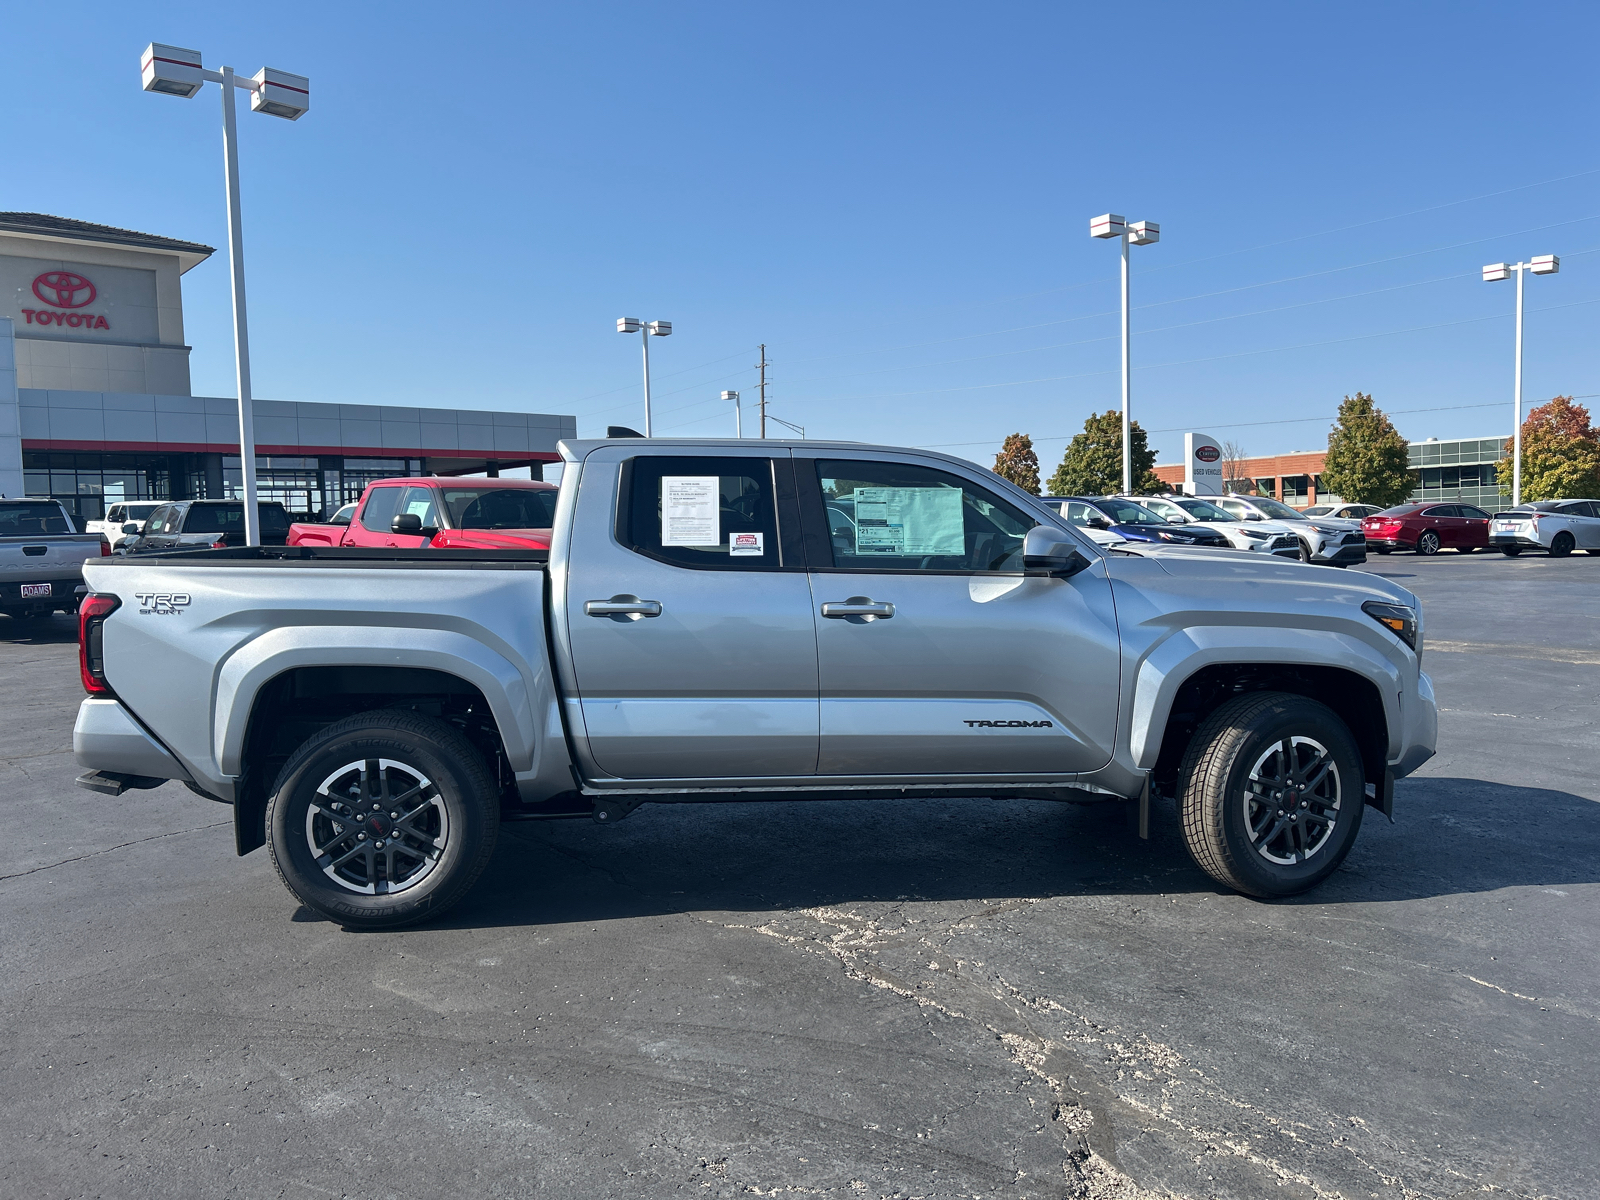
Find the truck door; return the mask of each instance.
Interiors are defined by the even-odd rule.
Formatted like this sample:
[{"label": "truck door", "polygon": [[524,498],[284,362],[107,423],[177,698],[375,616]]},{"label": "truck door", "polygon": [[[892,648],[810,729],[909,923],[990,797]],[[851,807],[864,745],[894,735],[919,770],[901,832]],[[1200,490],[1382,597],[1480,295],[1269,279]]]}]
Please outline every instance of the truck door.
[{"label": "truck door", "polygon": [[1040,521],[980,484],[945,468],[840,451],[826,459],[794,458],[816,604],[821,718],[819,774],[834,776],[1067,776],[1105,766],[1112,753],[1118,712],[1119,644],[1109,581],[1100,560],[1067,580],[1023,575],[1021,557],[1024,534]]},{"label": "truck door", "polygon": [[391,523],[398,510],[404,486],[371,487],[357,518],[353,520],[347,532],[349,536],[345,544],[360,546],[386,546],[392,543],[394,536],[391,529]]},{"label": "truck door", "polygon": [[555,601],[562,609],[581,721],[572,721],[598,777],[650,780],[810,777],[817,767],[818,722],[816,637],[788,454],[699,451],[693,458],[612,445],[593,452],[584,463],[566,557],[565,594]]}]

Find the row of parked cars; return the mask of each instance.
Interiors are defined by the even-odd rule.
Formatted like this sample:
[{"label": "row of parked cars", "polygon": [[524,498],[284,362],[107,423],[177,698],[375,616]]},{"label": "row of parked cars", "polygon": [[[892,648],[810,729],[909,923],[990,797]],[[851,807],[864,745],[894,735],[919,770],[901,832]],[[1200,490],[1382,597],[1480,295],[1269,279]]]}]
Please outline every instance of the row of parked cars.
[{"label": "row of parked cars", "polygon": [[1428,557],[1446,548],[1469,554],[1481,549],[1498,549],[1509,557],[1528,551],[1542,551],[1553,557],[1566,557],[1579,548],[1591,554],[1600,554],[1600,501],[1581,499],[1529,502],[1492,515],[1479,508],[1464,504],[1405,504],[1366,517],[1362,524],[1369,545],[1380,555],[1403,549]]}]

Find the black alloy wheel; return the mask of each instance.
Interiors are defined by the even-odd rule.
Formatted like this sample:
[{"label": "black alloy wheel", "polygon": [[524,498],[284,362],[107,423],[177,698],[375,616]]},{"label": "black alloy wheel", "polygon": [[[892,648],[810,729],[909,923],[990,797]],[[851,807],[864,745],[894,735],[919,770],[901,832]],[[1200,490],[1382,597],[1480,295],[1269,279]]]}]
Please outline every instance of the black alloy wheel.
[{"label": "black alloy wheel", "polygon": [[298,749],[281,770],[266,814],[271,858],[285,886],[308,908],[351,929],[394,928],[443,913],[467,892],[489,861],[499,829],[498,795],[481,755],[456,729],[443,721],[402,710],[379,710],[350,717],[325,728]]},{"label": "black alloy wheel", "polygon": [[1569,556],[1575,548],[1575,540],[1570,533],[1564,531],[1557,534],[1552,541],[1549,550],[1550,557],[1561,558]]},{"label": "black alloy wheel", "polygon": [[1331,709],[1309,698],[1286,693],[1267,692],[1242,695],[1223,704],[1199,727],[1184,756],[1179,773],[1178,803],[1185,843],[1198,865],[1218,882],[1248,895],[1266,897],[1292,896],[1316,886],[1336,870],[1352,847],[1361,822],[1365,798],[1361,753],[1347,726]]},{"label": "black alloy wheel", "polygon": [[1416,553],[1423,556],[1432,556],[1437,554],[1442,546],[1438,534],[1432,531],[1424,531],[1418,538],[1416,546]]}]

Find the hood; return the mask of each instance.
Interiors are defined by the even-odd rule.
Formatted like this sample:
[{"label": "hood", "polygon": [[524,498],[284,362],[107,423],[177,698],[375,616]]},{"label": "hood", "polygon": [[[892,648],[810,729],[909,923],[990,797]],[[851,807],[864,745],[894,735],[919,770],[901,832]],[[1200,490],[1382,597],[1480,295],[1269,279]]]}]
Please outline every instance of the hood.
[{"label": "hood", "polygon": [[1223,551],[1147,543],[1139,547],[1143,556],[1159,563],[1168,574],[1200,583],[1216,582],[1234,585],[1244,584],[1291,587],[1298,593],[1308,586],[1323,594],[1332,591],[1356,595],[1361,600],[1374,599],[1411,606],[1421,612],[1421,603],[1413,593],[1385,577],[1367,572],[1336,570],[1319,566],[1309,566],[1290,559],[1241,550]]},{"label": "hood", "polygon": [[1358,519],[1323,517],[1306,518],[1307,522],[1317,528],[1329,531],[1348,531],[1359,530],[1362,526],[1362,521]]}]

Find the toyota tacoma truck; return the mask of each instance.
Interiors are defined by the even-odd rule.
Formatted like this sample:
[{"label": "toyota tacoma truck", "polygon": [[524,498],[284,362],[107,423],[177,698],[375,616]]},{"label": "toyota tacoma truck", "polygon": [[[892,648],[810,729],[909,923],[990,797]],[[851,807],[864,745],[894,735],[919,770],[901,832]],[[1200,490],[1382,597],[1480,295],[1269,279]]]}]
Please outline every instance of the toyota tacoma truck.
[{"label": "toyota tacoma truck", "polygon": [[341,508],[329,524],[299,523],[290,526],[289,545],[373,546],[403,548],[548,549],[557,490],[554,484],[527,480],[427,476],[378,480],[368,486],[356,505]]},{"label": "toyota tacoma truck", "polygon": [[285,885],[309,908],[351,927],[392,927],[443,912],[467,891],[490,858],[501,821],[581,816],[612,823],[646,802],[949,796],[1125,802],[1145,832],[1152,797],[1175,798],[1183,836],[1198,865],[1223,884],[1258,898],[1299,893],[1325,879],[1349,853],[1367,805],[1391,815],[1394,783],[1433,754],[1437,708],[1421,663],[1423,614],[1415,596],[1386,579],[1321,570],[1255,553],[1159,545],[1100,547],[1035,498],[973,463],[931,452],[820,442],[607,439],[568,442],[549,550],[247,547],[92,562],[79,622],[84,700],[73,737],[84,786],[113,794],[175,780],[231,807],[238,853],[266,846]]},{"label": "toyota tacoma truck", "polygon": [[82,573],[82,563],[111,553],[109,543],[98,533],[78,533],[69,514],[59,501],[47,499],[0,499],[0,611],[12,617],[42,616],[58,610],[67,613],[75,612],[86,590]]}]

